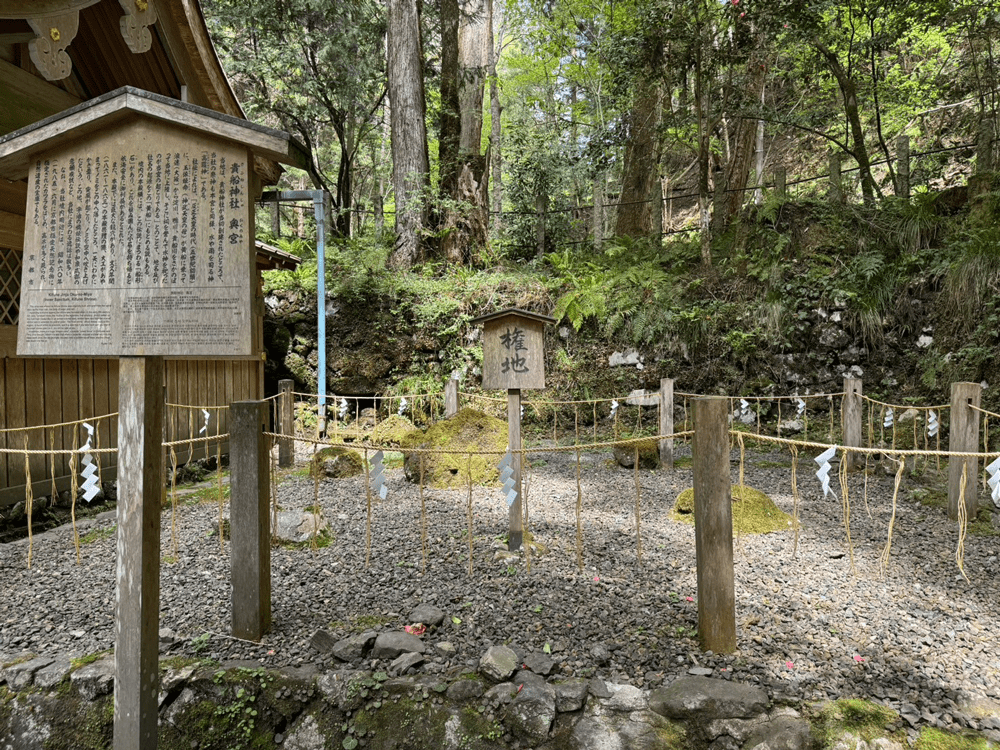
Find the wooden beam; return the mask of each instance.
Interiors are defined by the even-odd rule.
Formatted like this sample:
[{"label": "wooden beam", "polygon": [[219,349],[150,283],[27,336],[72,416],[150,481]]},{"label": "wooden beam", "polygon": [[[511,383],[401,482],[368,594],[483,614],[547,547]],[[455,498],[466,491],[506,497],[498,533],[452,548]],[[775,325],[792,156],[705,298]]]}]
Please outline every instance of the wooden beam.
[{"label": "wooden beam", "polygon": [[19,0],[0,0],[0,19],[24,19],[28,14],[26,7],[30,8],[30,16],[37,18],[43,18],[51,16],[60,15],[69,11],[77,11],[95,4],[100,0],[34,0],[29,4]]},{"label": "wooden beam", "polygon": [[[27,182],[23,180],[12,181],[0,178],[0,210],[24,217],[26,213],[27,191]],[[2,71],[0,71],[0,78],[2,78]]]},{"label": "wooden beam", "polygon": [[16,348],[18,327],[13,325],[0,325],[0,358],[12,358],[16,356]]},{"label": "wooden beam", "polygon": [[25,217],[12,213],[6,211],[0,210],[0,247],[6,247],[16,249],[22,249],[24,242]]},{"label": "wooden beam", "polygon": [[81,103],[79,99],[60,88],[5,61],[0,60],[0,134],[5,134],[33,123]]}]

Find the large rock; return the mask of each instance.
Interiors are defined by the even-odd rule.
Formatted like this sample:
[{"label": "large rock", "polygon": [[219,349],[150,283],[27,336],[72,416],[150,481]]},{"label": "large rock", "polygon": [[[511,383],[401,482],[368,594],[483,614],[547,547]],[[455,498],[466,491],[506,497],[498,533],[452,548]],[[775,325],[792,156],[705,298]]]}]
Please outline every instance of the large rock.
[{"label": "large rock", "polygon": [[704,677],[682,677],[666,687],[655,689],[649,696],[649,706],[654,712],[671,719],[708,721],[731,718],[749,719],[761,714],[767,707],[768,701],[767,694],[762,689],[734,682]]},{"label": "large rock", "polygon": [[[419,483],[423,474],[425,485],[441,488],[462,488],[468,485],[470,474],[472,483],[483,484],[497,481],[500,455],[474,455],[482,451],[504,452],[507,446],[507,422],[466,407],[449,419],[439,421],[425,431],[416,430],[403,438],[400,443],[405,455],[404,474],[409,481]],[[426,454],[406,453],[406,448],[451,451],[456,453]],[[464,451],[472,451],[471,461]]]},{"label": "large rock", "polygon": [[745,750],[808,750],[812,745],[812,739],[809,723],[803,719],[790,716],[778,716],[754,730],[743,746]]},{"label": "large rock", "polygon": [[72,686],[87,700],[92,701],[103,695],[111,693],[114,683],[115,670],[114,657],[108,657],[84,666],[74,672],[70,676]]},{"label": "large rock", "polygon": [[283,747],[287,750],[324,750],[328,745],[327,741],[321,732],[317,719],[312,715],[307,715],[296,724],[284,742]]},{"label": "large rock", "polygon": [[36,672],[51,665],[55,659],[44,657],[38,657],[12,665],[4,671],[5,680],[14,691],[21,691],[31,686]]},{"label": "large rock", "polygon": [[556,709],[560,712],[569,712],[576,711],[582,708],[585,704],[588,692],[588,681],[579,678],[553,684],[556,694]]},{"label": "large rock", "polygon": [[303,510],[290,510],[277,513],[277,525],[275,529],[276,538],[281,542],[299,544],[311,541],[315,534],[317,538],[328,532],[328,523],[321,515]]},{"label": "large rock", "polygon": [[525,683],[507,708],[504,718],[504,724],[516,737],[536,743],[546,739],[556,715],[556,694],[552,686],[544,683],[539,684]]},{"label": "large rock", "polygon": [[375,659],[394,659],[403,653],[413,653],[424,654],[426,646],[419,637],[405,632],[397,631],[392,631],[379,634],[370,655]]},{"label": "large rock", "polygon": [[445,613],[437,607],[423,603],[417,606],[410,614],[409,619],[409,623],[421,623],[430,627],[438,626],[444,621]]},{"label": "large rock", "polygon": [[480,657],[479,670],[483,676],[495,683],[505,682],[515,673],[520,663],[515,652],[509,646],[492,646]]}]

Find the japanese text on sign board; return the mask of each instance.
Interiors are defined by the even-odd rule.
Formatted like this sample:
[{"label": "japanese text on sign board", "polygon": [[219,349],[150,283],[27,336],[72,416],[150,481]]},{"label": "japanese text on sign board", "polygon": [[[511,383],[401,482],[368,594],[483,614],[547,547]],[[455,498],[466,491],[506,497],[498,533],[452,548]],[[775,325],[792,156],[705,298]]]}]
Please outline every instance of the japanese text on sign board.
[{"label": "japanese text on sign board", "polygon": [[516,326],[512,329],[507,327],[505,332],[500,336],[500,342],[506,351],[506,355],[501,364],[501,369],[504,374],[511,372],[518,373],[526,373],[530,371],[527,365],[527,356],[522,352],[527,352],[528,348],[525,341],[525,332]]}]

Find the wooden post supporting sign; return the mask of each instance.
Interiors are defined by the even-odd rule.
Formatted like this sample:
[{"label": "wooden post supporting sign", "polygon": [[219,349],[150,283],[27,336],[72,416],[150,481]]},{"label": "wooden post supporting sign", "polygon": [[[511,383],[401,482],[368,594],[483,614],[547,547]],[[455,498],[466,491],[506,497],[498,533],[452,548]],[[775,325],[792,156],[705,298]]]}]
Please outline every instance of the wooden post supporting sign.
[{"label": "wooden post supporting sign", "polygon": [[512,551],[520,549],[523,541],[523,508],[521,494],[521,484],[523,457],[520,452],[522,447],[520,418],[521,408],[521,394],[520,389],[509,389],[507,397],[508,431],[508,443],[511,456],[512,479],[517,496],[515,503],[509,507],[508,549]]},{"label": "wooden post supporting sign", "polygon": [[735,600],[732,510],[728,423],[728,399],[723,397],[695,398],[694,409],[693,467],[698,607],[698,632],[701,649],[719,653],[732,653],[736,648]]},{"label": "wooden post supporting sign", "polygon": [[521,481],[522,456],[521,452],[521,389],[544,389],[544,324],[556,322],[551,317],[517,309],[509,309],[473,319],[471,323],[483,323],[483,389],[507,391],[508,436],[511,459],[514,499],[509,508],[509,525],[508,550],[514,551],[520,548],[523,536]]},{"label": "wooden post supporting sign", "polygon": [[164,361],[162,357],[129,357],[119,358],[119,444],[117,527],[117,584],[115,625],[114,750],[132,750],[136,748],[155,748],[157,739],[159,676],[159,588],[161,503],[164,486],[162,455]]}]

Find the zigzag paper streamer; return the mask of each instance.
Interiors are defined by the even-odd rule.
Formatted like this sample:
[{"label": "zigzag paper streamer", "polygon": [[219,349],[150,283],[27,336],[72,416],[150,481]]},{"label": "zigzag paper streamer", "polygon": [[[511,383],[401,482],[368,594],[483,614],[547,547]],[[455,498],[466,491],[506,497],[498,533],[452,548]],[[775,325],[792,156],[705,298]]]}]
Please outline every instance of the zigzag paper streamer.
[{"label": "zigzag paper streamer", "polygon": [[617,400],[612,400],[611,405],[611,410],[610,414],[613,419],[619,407]]},{"label": "zigzag paper streamer", "polygon": [[347,414],[349,408],[348,403],[345,398],[342,398],[339,407],[338,412],[340,420],[344,420]]},{"label": "zigzag paper streamer", "polygon": [[370,479],[373,490],[377,493],[381,500],[385,500],[387,496],[387,486],[385,480],[383,462],[383,453],[381,450],[375,452],[371,459],[370,468]]},{"label": "zigzag paper streamer", "polygon": [[[81,486],[84,500],[89,503],[100,493],[99,481],[97,475],[97,467],[93,460],[93,455],[88,452],[86,452],[82,458],[83,468],[81,472],[84,480]],[[83,423],[84,428],[87,430],[87,439],[84,445],[78,450],[82,451],[89,451],[91,447],[91,441],[94,434],[94,427],[88,423]]]},{"label": "zigzag paper streamer", "polygon": [[988,484],[991,490],[991,498],[995,506],[1000,507],[1000,456],[985,468],[989,475]]},{"label": "zigzag paper streamer", "polygon": [[935,410],[931,410],[928,412],[927,427],[927,434],[929,437],[933,437],[937,436],[939,429],[939,423]]},{"label": "zigzag paper streamer", "polygon": [[199,430],[199,434],[203,434],[207,433],[209,427],[210,415],[209,411],[205,409],[202,409],[203,419],[204,417],[204,423],[203,427]]},{"label": "zigzag paper streamer", "polygon": [[512,455],[509,450],[501,460],[498,466],[500,473],[500,479],[502,483],[502,490],[508,508],[512,507],[517,498],[517,493],[514,487],[512,460]]},{"label": "zigzag paper streamer", "polygon": [[830,480],[829,473],[831,469],[830,461],[836,453],[836,446],[831,446],[814,459],[820,468],[816,473],[816,477],[820,482],[825,497],[834,493],[830,487]]},{"label": "zigzag paper streamer", "polygon": [[893,409],[890,408],[886,410],[883,423],[883,428],[891,428],[894,422],[894,418]]},{"label": "zigzag paper streamer", "polygon": [[407,409],[408,405],[407,398],[403,397],[400,402],[397,414],[401,417]]},{"label": "zigzag paper streamer", "polygon": [[801,417],[806,408],[806,403],[800,398],[796,397],[795,402],[797,406],[797,410],[796,415]]}]

